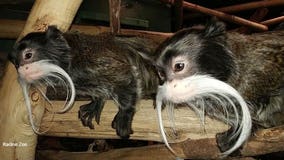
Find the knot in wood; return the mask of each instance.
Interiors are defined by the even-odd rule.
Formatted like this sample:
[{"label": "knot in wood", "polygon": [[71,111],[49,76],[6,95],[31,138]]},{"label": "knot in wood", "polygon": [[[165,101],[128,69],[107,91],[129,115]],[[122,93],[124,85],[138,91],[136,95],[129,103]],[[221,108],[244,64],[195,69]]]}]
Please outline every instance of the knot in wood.
[{"label": "knot in wood", "polygon": [[31,100],[34,102],[38,102],[39,98],[39,93],[37,91],[33,91],[35,92],[32,92],[31,96]]}]

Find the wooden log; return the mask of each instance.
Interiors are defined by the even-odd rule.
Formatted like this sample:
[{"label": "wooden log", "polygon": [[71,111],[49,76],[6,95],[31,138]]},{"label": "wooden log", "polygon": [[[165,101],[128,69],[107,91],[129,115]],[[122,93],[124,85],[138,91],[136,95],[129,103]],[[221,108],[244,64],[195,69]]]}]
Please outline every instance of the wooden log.
[{"label": "wooden log", "polygon": [[[248,157],[266,154],[275,152],[284,151],[284,126],[281,126],[273,128],[260,130],[253,134],[252,136],[246,144],[244,144],[243,148],[240,150],[241,154],[240,156],[244,157]],[[183,152],[186,157],[194,159],[208,159],[214,157],[216,158],[220,153],[216,146],[216,141],[213,137],[212,139],[194,140],[190,140],[183,142],[183,147],[184,145]]]},{"label": "wooden log", "polygon": [[[44,159],[48,158],[48,160],[60,160],[65,159],[80,160],[84,159],[85,160],[102,159],[111,160],[162,160],[172,160],[176,158],[174,157],[167,152],[162,152],[165,151],[159,148],[157,149],[154,147],[148,148],[147,150],[143,150],[143,146],[138,148],[127,148],[119,150],[114,150],[107,152],[98,153],[86,152],[74,152],[60,151],[46,150],[38,151],[38,158],[40,159]],[[227,157],[229,158],[224,158],[224,160],[255,160],[254,158],[250,157]]]},{"label": "wooden log", "polygon": [[[175,119],[176,133],[173,132],[171,122],[168,118],[165,109],[163,112],[164,125],[167,133],[168,138],[171,143],[171,147],[177,152],[180,157],[194,159],[209,159],[216,158],[221,155],[216,143],[215,134],[225,131],[228,128],[223,123],[206,117],[206,124],[203,129],[201,125],[200,120],[191,110],[186,107],[182,107],[175,109]],[[77,116],[77,112],[80,105],[88,103],[87,101],[77,101],[71,111],[64,114],[58,114],[54,115],[50,113],[46,112],[41,125],[41,129],[45,130],[49,128],[49,130],[45,135],[51,136],[84,138],[107,139],[114,139],[119,138],[111,127],[112,120],[118,109],[112,101],[107,101],[101,116],[101,123],[98,125],[93,121],[95,125],[95,130],[90,130],[89,128],[83,127]],[[268,129],[260,130],[253,134],[248,143],[246,143],[241,151],[241,155],[244,157],[253,156],[275,152],[284,151],[284,126],[280,126],[280,127]],[[153,100],[142,100],[140,104],[137,107],[137,113],[135,114],[132,127],[135,133],[129,139],[155,141],[162,142],[157,123],[156,111],[153,109]],[[147,158],[149,156],[155,159],[154,153],[157,155],[162,155],[166,159],[174,158],[171,153],[163,144],[159,145],[137,148],[120,149],[96,155],[93,157],[99,159],[103,157],[107,159],[117,157],[127,156],[123,159]],[[53,106],[52,108],[57,110],[63,106],[63,102],[53,101]]]},{"label": "wooden log", "polygon": [[[131,148],[125,148],[127,149],[123,149],[123,151],[119,150],[115,150],[107,152],[100,153],[84,152],[75,152],[59,151],[61,152],[50,150],[46,150],[38,151],[38,158],[41,159],[46,159],[48,156],[48,160],[60,160],[64,159],[75,160],[83,160],[81,159],[87,160],[100,159],[115,160],[119,159],[120,160],[149,160],[147,159],[156,160],[172,160],[176,158],[172,156],[155,149],[153,150],[148,150],[144,152],[140,152],[138,156],[135,149]],[[224,158],[224,160],[255,160],[254,158],[250,157],[227,157],[229,158]],[[128,150],[128,155],[127,153]]]},{"label": "wooden log", "polygon": [[64,0],[59,1],[57,0],[36,0],[34,4],[31,11],[24,28],[22,32],[19,37],[19,39],[26,35],[28,33],[36,31],[44,31],[48,26],[49,25],[57,25],[58,29],[62,31],[67,31],[69,28],[82,1],[83,0],[72,0],[74,1]]},{"label": "wooden log", "polygon": [[[1,159],[14,159],[21,160],[34,159],[35,148],[37,143],[37,137],[31,128],[28,118],[24,100],[23,99],[22,91],[17,81],[17,73],[13,65],[9,63],[3,80],[3,84],[0,89],[0,106],[1,110],[0,115],[0,141],[2,145],[0,147],[0,155]],[[67,0],[37,0],[34,4],[24,29],[19,37],[22,37],[29,32],[43,30],[50,24],[54,24],[64,31],[68,29],[82,1],[83,0],[75,0],[71,1]],[[44,111],[43,104],[44,102],[36,91],[32,91],[34,100],[32,104],[34,120],[36,124],[40,123]]]},{"label": "wooden log", "polygon": [[65,159],[80,160],[84,159],[85,160],[92,160],[96,159],[103,160],[174,160],[175,158],[171,153],[166,150],[168,149],[164,148],[165,147],[160,148],[161,144],[158,148],[158,146],[145,147],[131,148],[118,149],[100,153],[86,152],[73,152],[59,151],[61,152],[49,150],[47,151],[39,151],[38,154],[39,159],[43,159],[48,157],[48,160],[60,160]]},{"label": "wooden log", "polygon": [[[18,37],[24,27],[25,21],[17,20],[12,20],[0,19],[0,38],[7,38],[14,39]],[[127,29],[121,29],[121,34],[130,35],[138,35],[142,37],[146,37],[152,39],[158,43],[160,43],[173,34],[171,33],[167,33],[148,31],[139,30]],[[110,32],[110,28],[109,27],[99,26],[90,26],[76,25],[72,25],[70,28],[71,31],[79,31],[84,33],[93,35],[104,32]]]},{"label": "wooden log", "polygon": [[[107,151],[109,152],[95,153],[86,152],[76,153],[65,152],[41,151],[40,154],[42,156],[52,157],[49,159],[56,160],[59,156],[61,160],[62,159],[67,159],[72,157],[76,160],[80,158],[83,159],[120,159],[125,160],[138,159],[149,159],[150,156],[152,160],[153,159],[174,159],[173,155],[167,149],[164,145],[154,145],[150,146],[118,149]],[[270,153],[280,151],[284,151],[283,144],[284,132],[283,131],[284,126],[275,128],[262,130],[257,132],[255,136],[250,139],[250,140],[241,151],[241,155],[237,157],[231,157],[225,158],[229,160],[237,159],[241,159],[245,160],[252,159],[248,157],[259,155],[266,153]],[[193,140],[188,140],[184,142],[177,144],[172,144],[172,146],[179,156],[184,158],[195,159],[212,159],[217,158],[220,153],[216,146],[216,142],[214,138],[210,139]]]},{"label": "wooden log", "polygon": [[251,156],[262,155],[275,152],[284,151],[284,126],[278,126],[280,127],[276,127],[267,129],[260,130],[255,133],[254,133],[253,137],[251,137],[249,142],[245,145],[241,151],[241,154],[247,156]]},{"label": "wooden log", "polygon": [[110,24],[110,28],[112,33],[116,34],[120,33],[120,20],[121,0],[109,0],[109,10]]},{"label": "wooden log", "polygon": [[[82,153],[59,152],[45,151],[41,151],[41,156],[45,156],[52,157],[49,159],[56,160],[59,156],[61,159],[73,157],[76,160],[80,157],[83,159],[114,159],[129,160],[133,159],[142,160],[151,158],[155,160],[164,159],[174,159],[174,157],[168,149],[162,144],[155,145],[142,147],[128,148],[116,149],[105,152],[99,153],[92,153],[88,152]],[[244,159],[242,160],[252,159],[248,157],[281,151],[284,151],[284,126],[274,128],[261,130],[260,130],[245,144],[243,149],[241,149],[241,154],[237,157],[228,157],[225,159],[231,160]],[[216,159],[220,154],[220,152],[216,145],[216,142],[215,138],[210,138],[206,139],[191,140],[189,139],[183,142],[171,144],[171,147],[177,152],[178,156],[182,158],[195,159]]]},{"label": "wooden log", "polygon": [[[92,138],[115,139],[119,138],[116,134],[114,129],[111,127],[111,123],[118,109],[113,101],[109,100],[105,105],[101,115],[101,120],[98,126],[94,120],[93,122],[96,129],[92,130],[83,126],[78,118],[78,111],[80,105],[88,103],[87,101],[76,101],[73,108],[65,114],[55,114],[47,112],[44,114],[41,126],[41,130],[50,130],[44,134],[46,135],[64,137],[68,136],[82,138]],[[201,125],[200,120],[193,111],[192,111],[187,107],[181,107],[175,110],[175,119],[176,133],[174,134],[172,130],[172,126],[168,118],[166,111],[163,111],[164,125],[169,137],[169,142],[181,142],[190,139],[210,138],[215,137],[215,134],[226,130],[229,128],[223,123],[206,117],[206,123],[204,127]],[[137,111],[134,117],[132,127],[135,133],[131,135],[130,139],[142,140],[157,141],[161,142],[160,132],[157,119],[156,111],[152,100],[142,100],[137,106]],[[64,102],[62,101],[53,101],[53,106],[46,106],[52,110],[59,110],[59,108],[63,106]]]}]

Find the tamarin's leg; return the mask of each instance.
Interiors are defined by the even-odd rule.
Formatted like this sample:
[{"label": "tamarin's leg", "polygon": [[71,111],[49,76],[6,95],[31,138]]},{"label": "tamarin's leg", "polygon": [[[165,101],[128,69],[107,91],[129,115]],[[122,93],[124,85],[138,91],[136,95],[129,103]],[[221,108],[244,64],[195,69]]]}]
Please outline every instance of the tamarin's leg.
[{"label": "tamarin's leg", "polygon": [[136,87],[132,88],[134,87],[124,86],[126,87],[120,87],[120,89],[118,89],[116,93],[118,93],[117,96],[117,100],[119,104],[119,110],[113,120],[112,125],[113,128],[116,129],[117,135],[118,135],[122,138],[129,138],[130,134],[134,133],[133,132],[131,125],[132,123],[133,117],[135,113],[135,107],[137,99],[138,95],[137,97]]},{"label": "tamarin's leg", "polygon": [[78,112],[78,116],[82,122],[83,126],[87,126],[91,129],[94,129],[94,126],[92,122],[92,121],[94,117],[98,125],[100,121],[100,119],[101,113],[105,102],[103,98],[101,98],[93,97],[91,102],[88,104],[87,104],[80,106],[80,108]]}]

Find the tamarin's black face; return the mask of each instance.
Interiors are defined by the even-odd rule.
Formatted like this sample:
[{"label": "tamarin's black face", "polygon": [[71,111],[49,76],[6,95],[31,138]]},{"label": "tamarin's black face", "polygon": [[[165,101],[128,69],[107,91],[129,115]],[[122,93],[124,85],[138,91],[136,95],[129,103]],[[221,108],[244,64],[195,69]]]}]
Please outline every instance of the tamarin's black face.
[{"label": "tamarin's black face", "polygon": [[34,32],[29,34],[22,39],[17,43],[16,43],[12,52],[9,56],[11,61],[15,66],[18,71],[20,77],[28,82],[33,82],[31,81],[37,80],[43,77],[46,72],[46,68],[44,68],[36,62],[43,61],[47,61],[52,64],[62,67],[64,69],[68,69],[70,55],[69,54],[70,48],[67,43],[63,37],[61,32],[54,26],[50,26],[46,32]]},{"label": "tamarin's black face", "polygon": [[194,29],[194,28],[187,29],[177,32],[174,36],[163,43],[157,52],[158,57],[156,61],[159,72],[161,78],[165,80],[170,81],[174,79],[180,79],[196,74],[207,74],[212,76],[225,82],[233,72],[234,68],[234,62],[231,56],[232,56],[230,52],[226,47],[225,36],[225,28],[223,23],[215,23],[217,24],[212,24],[203,29],[199,28]]}]

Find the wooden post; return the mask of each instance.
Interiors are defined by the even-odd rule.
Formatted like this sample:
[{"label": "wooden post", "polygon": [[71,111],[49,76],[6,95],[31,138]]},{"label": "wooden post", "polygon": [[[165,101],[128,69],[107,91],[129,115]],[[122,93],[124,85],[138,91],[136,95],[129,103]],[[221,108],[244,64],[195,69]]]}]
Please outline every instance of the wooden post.
[{"label": "wooden post", "polygon": [[[0,155],[1,159],[5,159],[30,160],[35,158],[35,149],[37,142],[37,135],[32,130],[28,118],[27,112],[23,98],[22,91],[17,81],[17,73],[13,65],[9,63],[5,72],[2,85],[0,89],[0,110],[1,108],[0,117]],[[51,24],[56,25],[63,31],[65,31],[69,28],[74,17],[82,1],[83,0],[36,0],[23,31],[19,37],[21,38],[28,33],[34,31],[40,31],[45,30],[47,26]],[[44,112],[44,102],[36,91],[31,91],[34,121],[39,125]]]},{"label": "wooden post", "polygon": [[109,8],[110,24],[111,32],[115,34],[121,33],[120,32],[120,18],[121,0],[109,0]]}]

